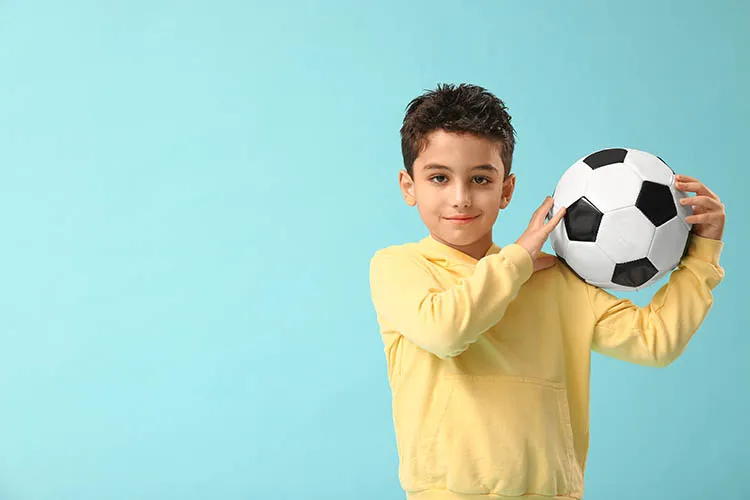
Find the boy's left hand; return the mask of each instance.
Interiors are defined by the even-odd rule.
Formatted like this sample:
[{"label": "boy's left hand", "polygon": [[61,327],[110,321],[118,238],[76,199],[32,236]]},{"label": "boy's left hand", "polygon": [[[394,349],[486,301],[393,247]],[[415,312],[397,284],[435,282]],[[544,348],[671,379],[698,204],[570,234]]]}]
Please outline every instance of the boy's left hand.
[{"label": "boy's left hand", "polygon": [[680,200],[682,205],[693,205],[693,215],[686,217],[685,221],[692,224],[692,233],[702,237],[717,240],[722,239],[725,222],[725,208],[717,195],[697,179],[683,175],[675,175],[675,188],[684,192],[695,192],[695,196],[689,196]]}]

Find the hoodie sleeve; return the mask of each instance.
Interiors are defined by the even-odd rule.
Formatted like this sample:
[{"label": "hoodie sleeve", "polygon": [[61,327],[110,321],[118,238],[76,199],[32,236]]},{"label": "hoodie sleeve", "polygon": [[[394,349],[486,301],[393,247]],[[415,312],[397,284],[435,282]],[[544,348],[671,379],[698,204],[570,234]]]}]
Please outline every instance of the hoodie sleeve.
[{"label": "hoodie sleeve", "polygon": [[586,284],[595,321],[591,348],[596,352],[621,360],[647,366],[665,367],[681,355],[691,338],[705,318],[713,303],[713,289],[724,279],[724,269],[718,264],[723,245],[722,241],[703,238],[691,233],[688,251],[670,277],[667,283],[660,288],[647,306],[640,308],[627,299],[619,299],[603,289]]},{"label": "hoodie sleeve", "polygon": [[370,280],[372,300],[377,313],[385,319],[391,327],[413,343],[443,359],[456,356],[464,351],[486,331],[501,319],[508,305],[517,295],[522,284],[528,280],[533,271],[533,262],[528,252],[521,245],[511,244],[502,248],[500,252],[480,258],[472,274],[444,291],[428,269],[406,251],[389,248],[380,250],[372,257],[370,265]]}]

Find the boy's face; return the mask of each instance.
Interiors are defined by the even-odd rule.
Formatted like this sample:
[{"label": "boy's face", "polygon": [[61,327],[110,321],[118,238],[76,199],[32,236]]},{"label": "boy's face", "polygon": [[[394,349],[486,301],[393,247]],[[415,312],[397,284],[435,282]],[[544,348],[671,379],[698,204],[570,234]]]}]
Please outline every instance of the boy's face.
[{"label": "boy's face", "polygon": [[[421,218],[434,239],[470,255],[478,261],[492,244],[492,228],[500,210],[506,207],[510,201],[515,185],[515,177],[513,173],[504,179],[504,165],[500,156],[500,146],[495,142],[469,134],[461,134],[439,130],[429,134],[426,148],[420,153],[414,163],[412,180],[404,169],[399,172],[399,181],[402,193],[408,205],[417,207]],[[474,218],[467,222],[459,222],[450,219],[458,216],[470,216]]]}]

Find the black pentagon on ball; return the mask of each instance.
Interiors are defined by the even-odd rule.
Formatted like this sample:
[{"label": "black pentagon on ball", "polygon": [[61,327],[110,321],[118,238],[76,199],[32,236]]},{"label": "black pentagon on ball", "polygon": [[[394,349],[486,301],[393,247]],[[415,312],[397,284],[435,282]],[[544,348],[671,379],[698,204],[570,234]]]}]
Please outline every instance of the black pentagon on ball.
[{"label": "black pentagon on ball", "polygon": [[616,284],[628,287],[637,287],[642,285],[659,272],[656,267],[652,264],[648,258],[643,258],[637,260],[625,263],[618,263],[615,267],[612,278],[612,282]]},{"label": "black pentagon on ball", "polygon": [[636,207],[657,227],[674,218],[677,214],[676,207],[671,193],[668,186],[650,181],[643,181],[636,203]]},{"label": "black pentagon on ball", "polygon": [[563,218],[567,235],[570,241],[586,241],[591,242],[595,241],[603,215],[586,197],[581,197],[568,207]]},{"label": "black pentagon on ball", "polygon": [[619,148],[612,148],[598,151],[586,157],[583,162],[590,166],[591,169],[596,169],[608,165],[616,163],[622,163],[627,155],[627,150]]}]

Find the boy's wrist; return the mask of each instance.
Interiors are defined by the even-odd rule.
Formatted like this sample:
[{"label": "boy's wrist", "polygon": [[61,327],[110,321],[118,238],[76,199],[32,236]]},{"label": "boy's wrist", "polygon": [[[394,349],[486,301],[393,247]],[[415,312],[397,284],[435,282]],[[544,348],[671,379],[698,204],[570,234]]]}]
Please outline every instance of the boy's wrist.
[{"label": "boy's wrist", "polygon": [[516,243],[506,245],[502,248],[500,253],[510,261],[518,270],[521,279],[526,280],[530,277],[533,272],[534,264],[533,259],[528,250],[522,246]]},{"label": "boy's wrist", "polygon": [[718,264],[723,247],[723,241],[709,238],[703,237],[691,232],[689,235],[689,239],[687,255],[709,262],[716,264]]}]

